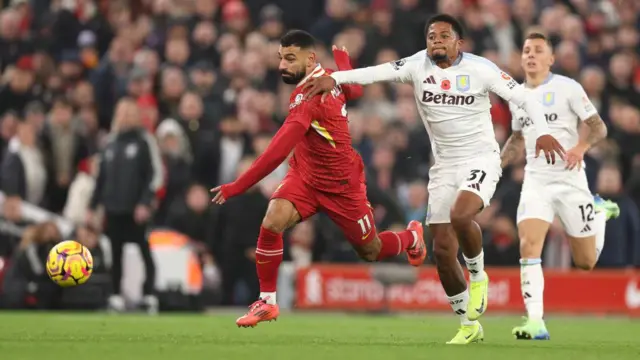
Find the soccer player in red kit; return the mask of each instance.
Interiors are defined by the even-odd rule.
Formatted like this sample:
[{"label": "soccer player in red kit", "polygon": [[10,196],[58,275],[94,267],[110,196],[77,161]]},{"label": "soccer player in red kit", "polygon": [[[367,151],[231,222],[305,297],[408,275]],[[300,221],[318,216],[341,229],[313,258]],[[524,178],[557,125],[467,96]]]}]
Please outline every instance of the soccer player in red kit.
[{"label": "soccer player in red kit", "polygon": [[[237,326],[252,327],[263,321],[275,320],[280,313],[276,300],[276,286],[279,266],[283,256],[283,242],[282,235],[285,230],[321,211],[327,214],[341,229],[360,257],[367,261],[376,261],[405,252],[411,265],[420,267],[426,255],[426,247],[423,239],[422,226],[419,222],[411,222],[406,231],[377,233],[371,207],[367,199],[363,161],[351,144],[346,108],[346,100],[361,96],[363,89],[359,86],[347,86],[337,87],[325,98],[318,96],[304,100],[302,86],[308,79],[327,75],[331,72],[317,63],[313,36],[303,31],[295,30],[283,35],[279,52],[280,60],[279,70],[285,83],[298,85],[290,96],[289,114],[266,150],[252,165],[250,169],[233,182],[211,189],[216,194],[212,201],[219,204],[246,191],[278,167],[293,150],[289,171],[272,196],[260,230],[256,251],[256,264],[260,287],[260,299],[250,306],[248,313],[236,320]],[[347,52],[333,48],[337,66],[345,70],[351,68]]]}]

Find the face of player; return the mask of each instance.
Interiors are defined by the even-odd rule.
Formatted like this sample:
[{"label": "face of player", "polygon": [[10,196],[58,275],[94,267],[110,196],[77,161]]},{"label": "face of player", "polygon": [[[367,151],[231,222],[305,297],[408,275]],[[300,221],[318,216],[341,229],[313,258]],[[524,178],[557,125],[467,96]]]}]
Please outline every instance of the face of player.
[{"label": "face of player", "polygon": [[313,65],[315,64],[315,54],[311,51],[302,49],[296,46],[282,47],[279,48],[279,58],[280,56],[279,70],[281,74],[283,82],[287,84],[296,84],[306,77],[308,69],[313,69]]},{"label": "face of player", "polygon": [[551,49],[544,39],[527,39],[524,44],[521,60],[521,64],[526,73],[531,74],[542,74],[548,72],[553,64],[554,58]]},{"label": "face of player", "polygon": [[440,62],[445,61],[448,59],[455,59],[458,55],[462,42],[449,23],[441,22],[435,22],[429,26],[427,34],[427,52],[429,57],[435,62]]}]

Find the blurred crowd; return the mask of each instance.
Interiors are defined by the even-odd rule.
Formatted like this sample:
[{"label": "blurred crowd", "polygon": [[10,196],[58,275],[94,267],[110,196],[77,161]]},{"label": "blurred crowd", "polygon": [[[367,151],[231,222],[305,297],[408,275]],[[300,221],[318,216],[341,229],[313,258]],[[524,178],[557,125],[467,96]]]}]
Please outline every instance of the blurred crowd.
[{"label": "blurred crowd", "polygon": [[[13,222],[21,221],[16,205],[25,200],[83,225],[89,220],[98,231],[100,222],[86,216],[100,166],[99,159],[109,139],[124,131],[120,123],[139,128],[153,136],[163,162],[163,185],[141,217],[136,207],[136,219],[154,227],[168,227],[188,235],[202,254],[203,266],[220,268],[227,293],[231,293],[238,278],[255,284],[253,249],[268,199],[286,171],[286,163],[248,193],[219,208],[209,206],[209,188],[231,181],[263,152],[286,115],[291,87],[282,83],[277,69],[279,37],[290,28],[308,29],[325,46],[317,50],[322,66],[336,69],[329,50],[332,44],[348,47],[354,68],[378,64],[411,55],[425,47],[424,24],[428,16],[442,11],[462,19],[467,31],[465,50],[487,57],[521,81],[520,51],[525,33],[535,29],[551,35],[557,60],[552,71],[579,80],[609,127],[609,139],[590,151],[587,170],[592,190],[619,203],[623,214],[607,226],[607,243],[599,265],[615,267],[640,266],[640,55],[640,2],[632,0],[109,0],[0,0],[0,188],[6,195],[2,216]],[[379,229],[402,227],[410,220],[425,220],[428,173],[431,160],[429,140],[417,113],[410,84],[378,84],[365,87],[365,96],[348,107],[353,142],[367,165],[369,194]],[[523,159],[505,172],[492,205],[477,217],[485,232],[485,260],[492,265],[516,265],[519,257],[515,217],[523,175]],[[338,229],[325,217],[320,215],[294,228],[287,236],[289,257],[301,265],[314,261],[357,261]],[[503,144],[510,132],[510,114],[506,103],[494,96],[491,110],[498,140]],[[548,245],[563,248],[562,228],[555,224]],[[0,256],[16,252],[17,242],[0,241]],[[115,112],[123,98],[138,108],[120,116]]]}]

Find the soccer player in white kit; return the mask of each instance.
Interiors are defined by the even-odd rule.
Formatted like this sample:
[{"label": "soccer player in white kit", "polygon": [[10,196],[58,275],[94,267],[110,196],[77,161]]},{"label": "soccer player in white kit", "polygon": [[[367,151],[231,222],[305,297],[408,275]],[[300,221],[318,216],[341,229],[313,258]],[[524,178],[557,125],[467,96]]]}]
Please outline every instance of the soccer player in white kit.
[{"label": "soccer player in white kit", "polygon": [[619,207],[614,203],[590,194],[583,164],[583,156],[588,149],[607,135],[607,128],[579,83],[569,78],[549,72],[554,60],[552,46],[543,34],[533,33],[528,35],[523,48],[521,62],[526,74],[526,82],[518,86],[531,92],[542,101],[550,132],[568,149],[564,160],[550,166],[535,157],[535,144],[536,132],[534,123],[523,109],[511,104],[513,133],[505,144],[502,155],[504,167],[526,148],[526,160],[525,175],[517,217],[520,241],[521,287],[528,316],[523,325],[513,329],[512,334],[519,339],[547,340],[549,335],[543,320],[543,297],[544,281],[541,263],[541,256],[545,238],[555,215],[559,216],[569,240],[575,265],[581,269],[590,270],[595,266],[604,244],[606,220],[619,215]]},{"label": "soccer player in white kit", "polygon": [[[454,312],[460,317],[461,327],[449,344],[466,344],[483,340],[483,330],[477,320],[487,309],[488,277],[484,270],[481,229],[473,219],[489,202],[502,173],[499,146],[495,139],[490,112],[490,91],[525,108],[535,121],[536,135],[536,148],[544,153],[549,162],[555,162],[556,152],[561,158],[565,150],[549,133],[542,106],[537,98],[531,97],[508,75],[487,59],[459,51],[463,41],[462,27],[456,19],[448,15],[440,14],[431,18],[426,25],[427,51],[421,51],[412,56],[386,64],[354,70],[334,72],[331,76],[316,78],[305,85],[308,97],[330,92],[336,85],[353,83],[365,85],[385,81],[413,83],[416,102],[422,119],[431,140],[435,164],[430,170],[428,214],[426,221],[434,237],[434,255],[440,279]],[[461,247],[470,276],[469,292],[463,271],[457,259],[459,246]]]}]

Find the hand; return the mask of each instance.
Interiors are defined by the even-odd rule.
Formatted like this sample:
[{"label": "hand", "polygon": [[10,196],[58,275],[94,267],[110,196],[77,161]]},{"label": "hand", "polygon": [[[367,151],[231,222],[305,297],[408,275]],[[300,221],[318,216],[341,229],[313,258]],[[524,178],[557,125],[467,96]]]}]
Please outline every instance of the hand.
[{"label": "hand", "polygon": [[220,205],[224,204],[226,202],[226,198],[224,194],[224,189],[225,185],[220,185],[210,190],[211,193],[215,193],[215,195],[211,202]]},{"label": "hand", "polygon": [[331,92],[336,86],[336,81],[330,76],[321,76],[316,78],[311,78],[303,85],[303,89],[306,93],[304,97],[306,99],[311,98],[318,94]]},{"label": "hand", "polygon": [[583,158],[584,160],[584,155],[589,148],[583,145],[579,144],[567,151],[565,157],[566,164],[565,169],[572,170],[577,167],[578,170],[580,170],[582,166]]},{"label": "hand", "polygon": [[151,214],[151,213],[148,207],[144,205],[137,205],[134,212],[134,217],[135,221],[139,224],[144,223],[150,218]]},{"label": "hand", "polygon": [[561,144],[552,136],[547,134],[548,135],[543,135],[537,138],[536,143],[536,158],[538,158],[541,151],[543,151],[548,164],[555,164],[556,158],[556,153],[559,155],[560,159],[564,160],[565,151]]},{"label": "hand", "polygon": [[333,45],[332,48],[332,52],[334,52],[334,58],[336,52],[344,52],[348,57],[349,55],[349,53],[346,47],[344,46],[343,45],[340,49],[335,45]]}]

